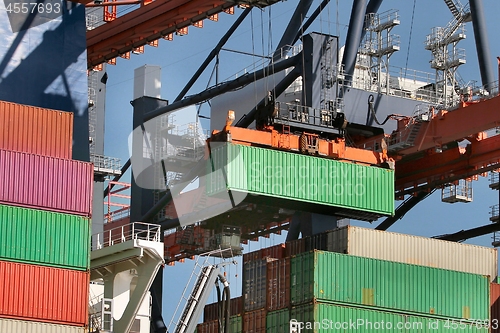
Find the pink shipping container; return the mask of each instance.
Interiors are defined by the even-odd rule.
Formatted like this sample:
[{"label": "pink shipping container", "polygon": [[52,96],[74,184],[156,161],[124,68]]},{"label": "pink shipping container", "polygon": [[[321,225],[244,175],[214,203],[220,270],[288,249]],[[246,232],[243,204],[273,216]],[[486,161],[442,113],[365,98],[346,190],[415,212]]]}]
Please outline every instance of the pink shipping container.
[{"label": "pink shipping container", "polygon": [[0,203],[19,206],[86,216],[91,216],[93,178],[93,164],[74,160],[69,160],[13,151],[0,150]]},{"label": "pink shipping container", "polygon": [[88,321],[88,307],[89,273],[80,271],[0,261],[0,317],[36,321],[40,321],[66,325],[85,326]]},{"label": "pink shipping container", "polygon": [[267,310],[272,311],[282,309],[290,306],[290,258],[289,257],[269,262],[267,264],[267,305]]},{"label": "pink shipping container", "polygon": [[[491,283],[490,286],[490,298],[491,302],[490,303],[491,307],[490,314],[490,323],[495,323],[500,324],[500,284],[495,283]],[[491,331],[492,333],[496,333],[500,332],[500,328],[499,325],[493,325]]]},{"label": "pink shipping container", "polygon": [[71,159],[72,155],[73,113],[35,107],[2,101],[0,101],[0,143],[0,149],[19,151],[36,154],[67,159]]}]

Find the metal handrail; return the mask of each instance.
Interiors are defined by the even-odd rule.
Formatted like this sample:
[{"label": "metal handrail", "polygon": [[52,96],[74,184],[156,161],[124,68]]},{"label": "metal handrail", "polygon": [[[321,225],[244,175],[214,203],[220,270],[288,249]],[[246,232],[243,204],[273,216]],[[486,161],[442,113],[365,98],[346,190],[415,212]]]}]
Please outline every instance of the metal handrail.
[{"label": "metal handrail", "polygon": [[92,250],[96,250],[111,246],[131,240],[142,240],[160,242],[161,228],[159,225],[140,222],[134,222],[134,223],[121,226],[95,234],[91,237],[96,241],[92,245]]}]

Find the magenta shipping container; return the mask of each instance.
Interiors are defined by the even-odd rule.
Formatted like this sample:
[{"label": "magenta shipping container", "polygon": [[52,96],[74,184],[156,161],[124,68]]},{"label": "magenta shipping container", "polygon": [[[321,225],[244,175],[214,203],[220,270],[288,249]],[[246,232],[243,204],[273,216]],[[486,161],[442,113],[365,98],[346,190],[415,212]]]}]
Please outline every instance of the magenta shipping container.
[{"label": "magenta shipping container", "polygon": [[91,216],[91,209],[93,178],[93,164],[74,160],[63,159],[12,151],[0,150],[0,203],[13,205],[85,216]]}]

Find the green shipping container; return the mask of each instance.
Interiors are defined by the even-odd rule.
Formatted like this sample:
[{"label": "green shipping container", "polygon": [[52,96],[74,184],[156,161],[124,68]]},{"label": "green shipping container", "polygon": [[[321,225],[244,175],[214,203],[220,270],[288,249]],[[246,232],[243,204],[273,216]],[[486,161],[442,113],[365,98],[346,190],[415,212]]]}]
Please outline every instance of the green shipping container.
[{"label": "green shipping container", "polygon": [[270,312],[267,313],[266,324],[266,331],[276,333],[290,333],[290,313],[289,308]]},{"label": "green shipping container", "polygon": [[211,159],[208,164],[207,177],[207,193],[213,196],[228,190],[252,194],[244,200],[259,200],[253,195],[259,195],[266,204],[271,204],[274,199],[281,207],[287,203],[293,208],[330,214],[336,214],[366,220],[372,220],[385,215],[392,215],[394,211],[394,170],[362,165],[336,160],[262,148],[231,144],[211,143]]},{"label": "green shipping container", "polygon": [[300,333],[312,333],[351,332],[361,333],[384,332],[426,333],[449,332],[471,333],[476,332],[487,333],[488,329],[484,323],[488,323],[485,317],[482,321],[462,321],[450,319],[437,319],[391,312],[385,312],[366,309],[321,303],[308,304],[292,308],[290,317],[292,321],[297,321],[303,328]]},{"label": "green shipping container", "polygon": [[242,333],[242,316],[238,315],[239,316],[231,316],[230,319],[230,332],[233,333]]},{"label": "green shipping container", "polygon": [[295,305],[310,302],[314,300],[370,308],[374,308],[411,314],[420,314],[438,318],[444,318],[485,319],[489,317],[489,280],[487,276],[375,259],[354,256],[331,252],[315,251],[298,255],[292,258],[291,265],[291,302]]},{"label": "green shipping container", "polygon": [[28,263],[36,263],[41,265],[80,270],[88,270],[90,259],[90,219],[81,216],[57,213],[46,211],[0,205],[0,260]]}]

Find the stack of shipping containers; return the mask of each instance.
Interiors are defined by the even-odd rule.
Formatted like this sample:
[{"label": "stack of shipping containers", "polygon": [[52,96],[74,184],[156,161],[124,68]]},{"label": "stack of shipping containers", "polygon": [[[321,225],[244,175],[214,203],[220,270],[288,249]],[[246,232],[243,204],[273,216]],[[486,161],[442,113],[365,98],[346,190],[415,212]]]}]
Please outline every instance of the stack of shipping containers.
[{"label": "stack of shipping containers", "polygon": [[88,321],[88,301],[90,246],[90,222],[93,176],[93,165],[72,159],[73,113],[51,110],[5,102],[0,102],[0,192],[0,296],[0,332],[47,332],[60,333],[85,332]]},{"label": "stack of shipping containers", "polygon": [[[289,332],[291,318],[308,325],[301,332],[359,331],[364,332],[382,331],[411,332],[441,332],[457,330],[461,332],[489,332],[488,324],[496,326],[500,305],[500,287],[496,283],[498,266],[496,249],[349,226],[243,255],[243,293],[244,305],[242,330],[230,331],[236,333]],[[217,318],[211,316],[212,329],[201,332],[217,332]]]}]

